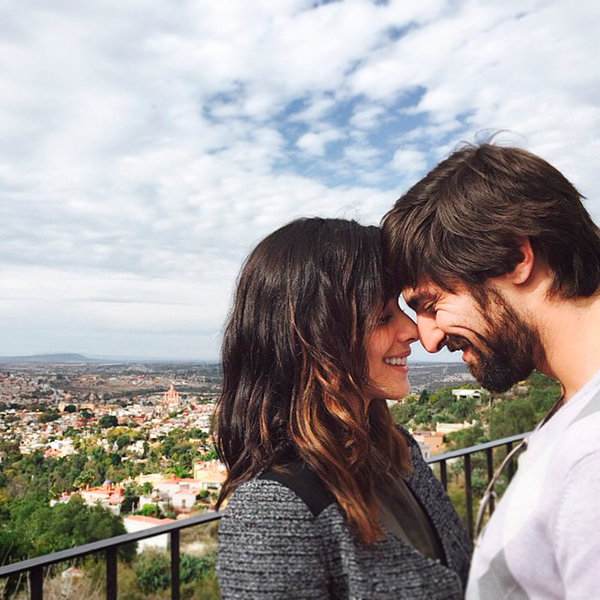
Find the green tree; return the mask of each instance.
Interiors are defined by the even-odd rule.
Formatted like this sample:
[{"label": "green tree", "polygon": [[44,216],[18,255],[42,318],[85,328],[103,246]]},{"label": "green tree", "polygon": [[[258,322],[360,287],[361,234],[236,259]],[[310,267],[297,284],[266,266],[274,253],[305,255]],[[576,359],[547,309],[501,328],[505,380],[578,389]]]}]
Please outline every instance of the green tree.
[{"label": "green tree", "polygon": [[204,431],[197,427],[193,427],[188,430],[188,434],[190,439],[199,439],[203,441],[207,440],[208,436],[208,433]]},{"label": "green tree", "polygon": [[[28,492],[26,495],[11,502],[9,519],[0,526],[0,539],[2,544],[9,543],[13,545],[6,556],[11,561],[53,552],[122,534],[126,532],[121,518],[99,506],[89,507],[77,494],[67,503],[60,503],[53,507],[49,506],[45,497]],[[131,561],[135,554],[135,547],[130,546],[120,549],[119,554],[123,560]]]},{"label": "green tree", "polygon": [[186,584],[204,577],[214,568],[215,562],[215,556],[214,552],[207,552],[203,555],[198,557],[182,553],[180,567],[181,571],[181,581]]},{"label": "green tree", "polygon": [[114,452],[108,455],[109,464],[115,467],[121,464],[121,457],[118,453]]},{"label": "green tree", "polygon": [[475,398],[471,397],[464,398],[457,398],[453,403],[448,406],[447,410],[459,421],[472,420],[475,415],[475,410],[477,402]]},{"label": "green tree", "polygon": [[137,505],[139,501],[140,491],[138,486],[134,484],[128,484],[123,489],[124,497],[123,501],[121,505],[121,513],[131,513]]},{"label": "green tree", "polygon": [[59,419],[60,415],[54,412],[46,412],[44,413],[38,417],[38,422],[42,423],[46,423],[54,421]]},{"label": "green tree", "polygon": [[218,456],[214,447],[215,446],[211,446],[209,450],[201,456],[201,460],[203,461],[207,461],[214,460],[218,459]]},{"label": "green tree", "polygon": [[481,423],[476,423],[475,425],[456,432],[451,433],[445,436],[448,442],[448,450],[456,450],[465,448],[483,443],[489,441]]},{"label": "green tree", "polygon": [[[134,569],[137,577],[139,587],[146,594],[156,594],[170,586],[170,561],[166,554],[155,551],[145,551],[139,556]],[[188,586],[197,582],[211,577],[214,573],[215,556],[214,552],[209,552],[199,557],[181,554],[180,561],[180,569],[181,583]]]},{"label": "green tree", "polygon": [[404,426],[406,426],[411,419],[413,412],[412,405],[404,402],[397,402],[390,407],[390,412],[392,416],[393,421],[397,424]]},{"label": "green tree", "polygon": [[144,504],[141,509],[135,512],[136,516],[137,515],[147,516],[157,518],[163,518],[163,513],[158,504]]},{"label": "green tree", "polygon": [[534,405],[528,398],[518,399],[503,400],[494,404],[490,410],[488,415],[489,423],[489,435],[492,440],[510,436],[529,431],[534,428],[538,421]]},{"label": "green tree", "polygon": [[413,414],[413,420],[418,424],[424,426],[428,426],[432,423],[435,410],[430,406],[423,406],[419,405]]},{"label": "green tree", "polygon": [[449,387],[444,387],[432,393],[430,399],[430,403],[434,404],[435,410],[439,411],[453,405],[455,401],[455,396],[451,393],[453,388]]},{"label": "green tree", "polygon": [[104,415],[98,420],[98,425],[103,429],[115,427],[119,424],[116,416],[112,415]]},{"label": "green tree", "polygon": [[134,569],[137,577],[139,588],[146,594],[154,594],[167,588],[170,584],[170,562],[166,555],[162,553],[154,551],[146,551],[139,555]]},{"label": "green tree", "polygon": [[74,481],[74,487],[81,488],[86,486],[93,485],[96,481],[96,472],[92,469],[86,469],[79,473],[79,474]]}]

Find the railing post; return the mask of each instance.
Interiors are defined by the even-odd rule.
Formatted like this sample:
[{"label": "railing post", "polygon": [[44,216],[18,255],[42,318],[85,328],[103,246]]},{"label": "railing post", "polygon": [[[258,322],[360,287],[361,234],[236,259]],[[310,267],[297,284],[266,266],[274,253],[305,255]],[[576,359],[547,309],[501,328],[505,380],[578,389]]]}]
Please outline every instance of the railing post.
[{"label": "railing post", "polygon": [[440,475],[441,483],[443,487],[443,489],[447,492],[448,487],[447,480],[447,465],[446,460],[442,460],[439,464],[440,468]]},{"label": "railing post", "polygon": [[[507,471],[508,481],[510,482],[514,474],[513,460],[511,458],[508,464]],[[513,447],[513,443],[509,441],[506,445],[506,451],[507,455],[511,452]]]},{"label": "railing post", "polygon": [[170,533],[171,570],[171,600],[180,600],[180,541],[179,530],[175,530]]},{"label": "railing post", "polygon": [[117,548],[113,546],[106,549],[106,596],[107,600],[117,600]]},{"label": "railing post", "polygon": [[466,514],[467,524],[467,530],[471,539],[473,535],[472,493],[471,476],[471,465],[470,454],[465,454],[464,457],[465,483]]},{"label": "railing post", "polygon": [[29,570],[30,596],[30,600],[43,600],[43,567],[35,567]]},{"label": "railing post", "polygon": [[[492,448],[486,448],[486,453],[487,469],[488,485],[492,481],[493,477],[493,453]],[[494,497],[492,493],[489,500],[489,516],[491,517],[495,507],[494,502]]]}]

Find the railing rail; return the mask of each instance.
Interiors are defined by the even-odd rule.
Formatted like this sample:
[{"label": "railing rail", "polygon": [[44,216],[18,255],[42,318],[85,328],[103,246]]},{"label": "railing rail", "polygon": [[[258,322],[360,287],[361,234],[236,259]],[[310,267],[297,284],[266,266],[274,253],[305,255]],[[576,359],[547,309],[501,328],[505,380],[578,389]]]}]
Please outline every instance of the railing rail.
[{"label": "railing rail", "polygon": [[[0,578],[27,573],[29,577],[30,593],[30,600],[43,600],[43,569],[58,563],[79,558],[96,553],[104,553],[106,565],[106,600],[117,600],[117,549],[122,546],[163,534],[170,534],[171,574],[171,600],[180,600],[180,530],[187,528],[220,520],[223,512],[210,512],[202,515],[136,532],[121,535],[77,547],[30,559],[0,567]],[[526,437],[530,433],[523,433],[463,449],[449,452],[430,457],[427,461],[430,465],[439,464],[441,482],[446,492],[448,488],[447,462],[462,458],[464,463],[467,530],[473,536],[473,498],[471,480],[471,455],[484,451],[486,458],[486,472],[489,483],[493,475],[493,449],[504,446],[509,453],[514,443]],[[509,480],[515,470],[511,461],[508,474]],[[489,506],[489,515],[493,512],[494,506],[492,501]]]}]

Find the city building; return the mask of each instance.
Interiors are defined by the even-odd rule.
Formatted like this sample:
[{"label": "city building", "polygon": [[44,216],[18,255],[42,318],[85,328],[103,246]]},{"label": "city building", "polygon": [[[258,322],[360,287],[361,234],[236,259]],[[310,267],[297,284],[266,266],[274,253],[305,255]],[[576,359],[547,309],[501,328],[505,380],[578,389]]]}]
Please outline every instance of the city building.
[{"label": "city building", "polygon": [[225,465],[219,461],[215,460],[207,462],[199,462],[195,463],[193,469],[194,479],[198,481],[201,489],[210,491],[218,494],[227,476],[227,471]]},{"label": "city building", "polygon": [[417,442],[426,446],[428,450],[428,452],[423,453],[424,458],[428,458],[430,456],[440,452],[444,449],[444,434],[436,431],[420,430],[409,430],[409,431]]},{"label": "city building", "polygon": [[61,494],[58,500],[51,500],[50,507],[58,503],[67,503],[74,494],[79,494],[84,501],[90,506],[98,504],[104,508],[111,510],[114,514],[119,515],[124,496],[123,488],[106,481],[102,486],[94,487],[87,486],[77,492],[73,493],[65,492]]},{"label": "city building", "polygon": [[[124,525],[128,533],[133,533],[153,528],[157,526],[175,522],[173,519],[158,519],[153,517],[137,515],[129,515],[123,518]],[[169,538],[169,534],[164,534],[137,541],[137,549],[138,553],[142,552],[147,549],[167,550]]]},{"label": "city building", "polygon": [[180,394],[176,390],[173,384],[171,384],[167,392],[163,393],[163,409],[165,413],[175,412],[181,409],[181,403]]},{"label": "city building", "polygon": [[472,398],[479,400],[483,391],[482,389],[452,389],[452,395],[456,397],[457,400],[463,399]]}]

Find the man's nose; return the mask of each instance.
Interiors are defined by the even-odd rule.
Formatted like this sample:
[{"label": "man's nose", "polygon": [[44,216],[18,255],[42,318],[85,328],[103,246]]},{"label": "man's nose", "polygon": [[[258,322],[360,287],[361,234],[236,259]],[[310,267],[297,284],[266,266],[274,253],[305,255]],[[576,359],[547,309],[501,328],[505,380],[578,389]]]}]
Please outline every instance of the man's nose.
[{"label": "man's nose", "polygon": [[437,326],[435,319],[428,317],[423,317],[419,316],[417,319],[417,324],[420,342],[426,350],[431,353],[435,353],[441,350],[446,345],[446,335],[444,331]]}]

